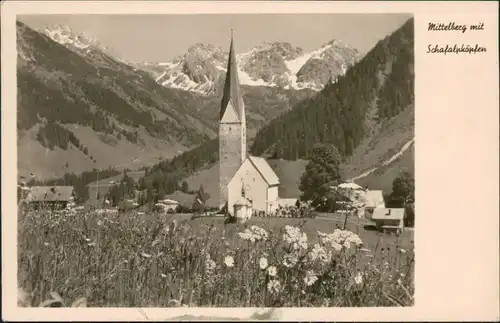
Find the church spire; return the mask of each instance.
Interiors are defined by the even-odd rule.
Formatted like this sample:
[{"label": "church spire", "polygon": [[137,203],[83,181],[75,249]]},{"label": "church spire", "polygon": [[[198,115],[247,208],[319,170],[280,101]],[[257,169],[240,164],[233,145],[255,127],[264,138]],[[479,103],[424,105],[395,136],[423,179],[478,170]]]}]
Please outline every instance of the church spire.
[{"label": "church spire", "polygon": [[224,87],[220,113],[220,119],[222,119],[227,107],[230,102],[234,109],[237,116],[240,121],[244,120],[245,109],[239,82],[236,55],[234,48],[233,33],[233,29],[231,29],[231,40],[228,61],[226,76]]}]

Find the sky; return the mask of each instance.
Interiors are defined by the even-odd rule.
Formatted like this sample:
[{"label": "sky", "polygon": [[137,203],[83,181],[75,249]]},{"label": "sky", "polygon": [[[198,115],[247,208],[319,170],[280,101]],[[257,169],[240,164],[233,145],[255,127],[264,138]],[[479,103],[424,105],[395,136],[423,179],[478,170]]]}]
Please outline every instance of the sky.
[{"label": "sky", "polygon": [[141,15],[129,15],[28,15],[18,16],[18,20],[35,29],[62,24],[67,25],[77,33],[83,32],[96,38],[123,59],[135,62],[147,61],[154,62],[168,61],[186,52],[189,47],[197,43],[213,44],[228,51],[231,30],[234,29],[235,52],[245,52],[265,41],[273,41],[288,42],[294,46],[302,47],[306,52],[316,49],[333,39],[338,39],[356,48],[363,54],[367,52],[379,41],[405,23],[412,16],[408,14],[239,14]]}]

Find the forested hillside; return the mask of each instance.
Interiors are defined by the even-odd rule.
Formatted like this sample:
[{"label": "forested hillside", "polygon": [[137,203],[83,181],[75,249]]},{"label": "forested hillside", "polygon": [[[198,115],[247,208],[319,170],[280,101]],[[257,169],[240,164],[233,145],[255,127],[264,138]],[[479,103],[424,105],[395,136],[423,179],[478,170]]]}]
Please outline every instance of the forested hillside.
[{"label": "forested hillside", "polygon": [[379,42],[369,53],[343,76],[339,77],[336,83],[327,85],[324,90],[314,97],[298,104],[289,112],[273,120],[259,131],[255,138],[251,153],[255,155],[269,154],[276,158],[292,160],[308,157],[313,145],[318,142],[328,142],[334,144],[344,157],[351,155],[366,135],[370,135],[371,126],[394,117],[407,108],[413,108],[414,94],[414,78],[413,21],[412,19],[390,36]]}]

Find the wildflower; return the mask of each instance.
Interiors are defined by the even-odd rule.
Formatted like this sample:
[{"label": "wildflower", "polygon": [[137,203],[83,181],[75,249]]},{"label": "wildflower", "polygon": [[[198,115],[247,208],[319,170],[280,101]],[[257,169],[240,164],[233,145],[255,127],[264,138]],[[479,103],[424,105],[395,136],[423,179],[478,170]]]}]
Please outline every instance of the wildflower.
[{"label": "wildflower", "polygon": [[267,258],[263,257],[261,257],[259,261],[259,265],[262,270],[264,270],[268,267],[268,263]]},{"label": "wildflower", "polygon": [[313,246],[313,247],[311,251],[308,253],[308,257],[310,261],[315,262],[313,261],[319,260],[322,262],[327,262],[329,258],[329,256],[325,249],[322,247],[317,243]]},{"label": "wildflower", "polygon": [[151,256],[152,255],[142,252],[141,255],[142,256],[145,258],[150,258]]},{"label": "wildflower", "polygon": [[304,278],[304,283],[308,286],[310,286],[314,284],[318,279],[318,278],[314,272],[310,270],[309,269],[306,273],[306,276]]},{"label": "wildflower", "polygon": [[277,275],[277,268],[275,266],[272,266],[268,267],[267,271],[269,276],[273,277]]},{"label": "wildflower", "polygon": [[257,226],[253,225],[250,229],[245,229],[245,231],[238,233],[239,237],[245,240],[252,242],[263,240],[267,240],[268,236],[268,232],[263,229]]},{"label": "wildflower", "polygon": [[205,265],[208,272],[210,272],[216,268],[216,264],[215,261],[212,260],[209,254],[207,254],[205,261]]},{"label": "wildflower", "polygon": [[227,257],[226,255],[224,262],[226,266],[231,268],[232,267],[234,266],[234,259],[233,257],[228,255]]},{"label": "wildflower", "polygon": [[280,289],[280,284],[278,280],[270,280],[267,285],[268,291],[272,293],[279,293]]},{"label": "wildflower", "polygon": [[288,268],[295,266],[298,261],[298,259],[297,255],[293,254],[286,254],[284,257],[283,261],[283,265]]},{"label": "wildflower", "polygon": [[398,250],[403,254],[406,253],[406,250],[401,248],[401,249]]},{"label": "wildflower", "polygon": [[167,276],[165,274],[161,273],[160,275],[162,278],[166,278]]},{"label": "wildflower", "polygon": [[85,237],[85,241],[90,242],[91,240],[92,239],[86,238]]},{"label": "wildflower", "polygon": [[252,243],[256,241],[255,235],[247,230],[244,232],[242,232],[238,233],[238,236],[244,240],[252,242]]},{"label": "wildflower", "polygon": [[304,233],[300,231],[300,228],[291,226],[286,224],[285,228],[285,232],[283,235],[283,240],[289,244],[296,250],[301,248],[303,249],[307,249],[307,235]]},{"label": "wildflower", "polygon": [[398,278],[397,282],[400,286],[402,283],[402,282],[401,278]]},{"label": "wildflower", "polygon": [[268,232],[262,228],[259,227],[255,225],[252,225],[250,229],[251,232],[254,233],[255,236],[259,236],[261,238],[257,240],[267,240],[268,236]]},{"label": "wildflower", "polygon": [[358,271],[358,272],[354,278],[355,283],[358,285],[362,284],[363,282],[363,275],[362,273]]},{"label": "wildflower", "polygon": [[45,247],[46,246],[49,246],[49,243],[48,242],[44,242]]}]

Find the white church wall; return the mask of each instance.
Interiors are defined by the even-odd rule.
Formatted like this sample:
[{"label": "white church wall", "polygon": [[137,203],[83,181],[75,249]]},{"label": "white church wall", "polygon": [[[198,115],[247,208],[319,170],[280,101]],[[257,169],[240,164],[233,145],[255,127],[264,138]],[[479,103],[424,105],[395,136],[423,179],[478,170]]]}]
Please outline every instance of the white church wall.
[{"label": "white church wall", "polygon": [[277,205],[279,199],[278,190],[278,185],[274,185],[276,186],[270,186],[268,189],[268,202],[267,213],[272,213],[273,211],[273,205]]},{"label": "white church wall", "polygon": [[259,172],[251,162],[252,161],[246,159],[229,183],[228,188],[228,211],[232,216],[234,212],[234,204],[242,195],[242,187],[245,187],[245,197],[251,200],[253,210],[257,212],[262,211],[267,212],[268,187],[267,183]]}]

